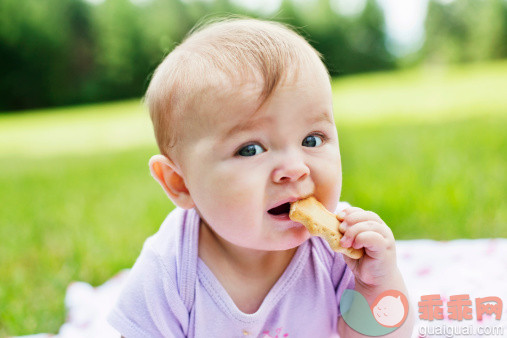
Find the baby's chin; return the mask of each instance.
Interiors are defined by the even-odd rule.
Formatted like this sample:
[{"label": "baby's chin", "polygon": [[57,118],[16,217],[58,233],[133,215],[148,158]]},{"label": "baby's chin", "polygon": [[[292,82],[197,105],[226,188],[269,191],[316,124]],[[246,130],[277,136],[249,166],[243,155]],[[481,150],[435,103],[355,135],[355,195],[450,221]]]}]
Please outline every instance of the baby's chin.
[{"label": "baby's chin", "polygon": [[265,242],[259,245],[258,245],[256,249],[264,251],[284,251],[293,249],[298,247],[311,237],[305,227],[297,229],[293,229],[284,235],[279,239]]},{"label": "baby's chin", "polygon": [[263,234],[249,234],[233,233],[224,229],[216,229],[211,226],[201,217],[201,223],[204,224],[226,243],[229,243],[237,247],[245,249],[261,251],[284,251],[293,249],[298,247],[311,237],[311,236],[307,229],[303,226],[292,227],[288,229],[277,229],[269,227],[265,230]]},{"label": "baby's chin", "polygon": [[298,247],[308,240],[311,236],[306,229],[307,228],[302,228],[301,230],[305,229],[304,230],[304,232],[300,235],[292,240],[288,241],[285,244],[280,250],[287,250],[292,249]]}]

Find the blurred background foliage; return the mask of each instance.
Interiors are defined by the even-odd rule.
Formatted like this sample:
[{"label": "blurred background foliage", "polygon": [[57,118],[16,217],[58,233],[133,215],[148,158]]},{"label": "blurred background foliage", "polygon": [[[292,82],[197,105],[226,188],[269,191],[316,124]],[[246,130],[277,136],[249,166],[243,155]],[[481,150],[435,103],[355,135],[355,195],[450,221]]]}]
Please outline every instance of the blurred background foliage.
[{"label": "blurred background foliage", "polygon": [[374,0],[365,0],[364,9],[353,15],[340,14],[329,0],[282,0],[279,8],[268,14],[261,14],[240,6],[238,1],[218,0],[194,1],[163,0],[1,0],[0,5],[0,112],[39,107],[68,105],[89,102],[100,102],[142,96],[150,74],[162,58],[180,42],[188,30],[204,17],[233,13],[278,20],[296,26],[325,57],[325,61],[332,75],[339,75],[391,69],[428,63],[473,62],[507,57],[507,2],[503,0],[469,0],[445,1],[429,0],[426,24],[426,38],[423,48],[410,55],[395,55],[388,50],[384,15],[381,6]]}]

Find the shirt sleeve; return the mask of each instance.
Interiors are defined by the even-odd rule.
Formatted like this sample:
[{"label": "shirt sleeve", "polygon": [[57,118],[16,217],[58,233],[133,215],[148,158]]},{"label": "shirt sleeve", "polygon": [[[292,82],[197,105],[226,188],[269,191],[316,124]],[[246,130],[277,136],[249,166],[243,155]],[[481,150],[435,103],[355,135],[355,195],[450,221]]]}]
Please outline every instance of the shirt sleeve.
[{"label": "shirt sleeve", "polygon": [[109,315],[108,320],[111,325],[127,338],[136,337],[167,337],[174,338],[185,337],[188,329],[189,314],[178,291],[176,272],[176,262],[165,262],[149,246],[149,239],[130,272],[125,285],[114,308]]},{"label": "shirt sleeve", "polygon": [[355,278],[352,272],[348,267],[344,260],[342,255],[336,252],[332,268],[332,272],[331,274],[334,287],[335,285],[335,290],[336,298],[338,306],[338,315],[341,316],[339,305],[341,300],[341,297],[345,289],[355,289]]}]

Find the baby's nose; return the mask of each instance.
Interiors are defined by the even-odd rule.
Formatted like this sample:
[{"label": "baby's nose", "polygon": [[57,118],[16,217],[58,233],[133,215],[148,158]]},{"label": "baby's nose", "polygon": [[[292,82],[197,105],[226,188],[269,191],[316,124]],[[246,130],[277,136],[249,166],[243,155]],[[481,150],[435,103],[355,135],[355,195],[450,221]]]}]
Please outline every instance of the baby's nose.
[{"label": "baby's nose", "polygon": [[272,179],[274,183],[279,183],[294,182],[300,180],[304,178],[310,174],[310,169],[302,159],[297,157],[293,155],[286,158],[274,169],[272,175]]}]

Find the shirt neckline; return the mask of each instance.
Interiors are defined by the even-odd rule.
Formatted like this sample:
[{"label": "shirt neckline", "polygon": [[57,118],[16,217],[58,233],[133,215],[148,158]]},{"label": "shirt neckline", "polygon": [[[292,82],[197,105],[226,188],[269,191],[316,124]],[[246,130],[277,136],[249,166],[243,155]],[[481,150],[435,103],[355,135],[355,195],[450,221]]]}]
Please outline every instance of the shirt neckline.
[{"label": "shirt neckline", "polygon": [[[199,225],[200,221],[199,217],[190,217],[193,229],[193,233],[196,239],[192,243],[197,263],[197,273],[199,280],[207,292],[224,313],[233,319],[246,323],[250,323],[263,319],[264,314],[270,313],[271,310],[288,291],[298,278],[302,271],[305,263],[309,254],[309,241],[307,240],[298,247],[291,261],[281,276],[270,290],[259,308],[255,313],[249,314],[242,312],[236,305],[225,289],[210,269],[198,255]],[[197,215],[195,210],[191,211]]]}]

